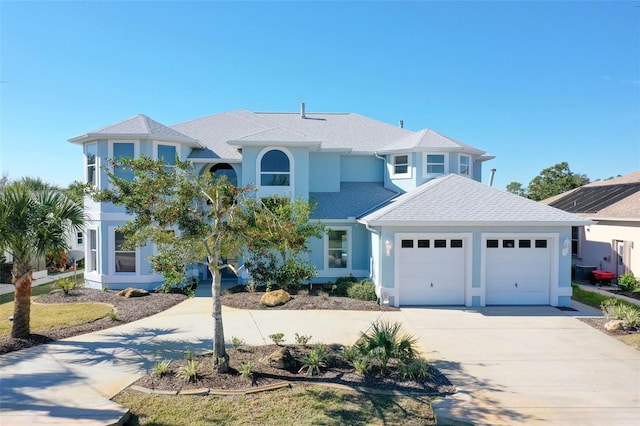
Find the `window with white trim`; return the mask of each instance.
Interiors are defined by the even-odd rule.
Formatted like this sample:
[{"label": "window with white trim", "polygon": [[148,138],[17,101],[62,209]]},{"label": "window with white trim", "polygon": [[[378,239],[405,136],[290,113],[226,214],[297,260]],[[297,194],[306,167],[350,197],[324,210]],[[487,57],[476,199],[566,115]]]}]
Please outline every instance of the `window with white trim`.
[{"label": "window with white trim", "polygon": [[260,182],[261,186],[289,186],[291,173],[290,168],[290,161],[288,155],[280,149],[273,149],[265,152],[260,161]]},{"label": "window with white trim", "polygon": [[404,178],[411,177],[411,172],[410,155],[406,154],[391,155],[392,171],[392,177],[399,178]]},{"label": "window with white trim", "polygon": [[349,264],[350,263],[349,256],[349,245],[350,245],[348,229],[329,229],[326,236],[327,240],[327,257],[328,261],[327,266],[330,269],[350,269]]},{"label": "window with white trim", "polygon": [[[131,142],[113,142],[113,159],[118,163],[124,158],[135,158],[135,143]],[[133,180],[134,174],[130,168],[118,165],[114,169],[114,173],[117,177],[122,178],[128,181]]]},{"label": "window with white trim", "polygon": [[465,176],[470,176],[471,174],[471,157],[466,155],[460,155],[459,158],[459,174]]},{"label": "window with white trim", "polygon": [[90,229],[88,232],[89,254],[89,258],[86,267],[87,272],[93,272],[98,270],[97,260],[98,258],[98,252],[97,231],[94,229]]},{"label": "window with white trim", "polygon": [[157,143],[155,152],[156,158],[162,160],[165,165],[170,166],[175,165],[175,162],[177,154],[177,145],[173,144],[163,144]]},{"label": "window with white trim", "polygon": [[97,144],[95,143],[85,144],[85,162],[86,166],[85,179],[87,183],[97,187]]},{"label": "window with white trim", "polygon": [[579,257],[579,253],[580,233],[580,227],[574,227],[576,226],[572,227],[572,237],[571,241],[572,245],[572,257]]},{"label": "window with white trim", "polygon": [[77,231],[76,238],[77,244],[83,244],[83,232],[79,231],[78,233]]},{"label": "window with white trim", "polygon": [[423,159],[424,157],[424,171],[423,173],[425,177],[431,177],[448,173],[447,160],[447,154],[445,153],[436,154],[432,153],[425,153]]},{"label": "window with white trim", "polygon": [[123,248],[123,245],[125,241],[125,237],[123,232],[118,231],[114,231],[115,235],[115,244],[114,251],[115,257],[115,272],[119,273],[122,272],[136,272],[136,251]]}]

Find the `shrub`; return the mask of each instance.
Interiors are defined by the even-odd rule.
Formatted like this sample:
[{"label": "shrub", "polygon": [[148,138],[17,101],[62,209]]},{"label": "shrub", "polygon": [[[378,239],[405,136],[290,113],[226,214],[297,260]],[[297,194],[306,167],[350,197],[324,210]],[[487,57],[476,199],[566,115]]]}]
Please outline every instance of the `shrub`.
[{"label": "shrub", "polygon": [[340,353],[340,357],[344,360],[350,363],[352,363],[357,359],[360,357],[360,352],[358,347],[354,345],[355,346],[343,346]]},{"label": "shrub", "polygon": [[404,365],[399,365],[399,372],[400,376],[404,379],[425,379],[430,376],[429,369],[429,365],[426,360],[421,358],[417,358]]},{"label": "shrub", "polygon": [[341,277],[336,280],[334,294],[337,296],[341,296],[345,297],[348,296],[348,290],[352,285],[358,281],[356,277],[350,276],[346,277]]},{"label": "shrub", "polygon": [[253,365],[249,363],[243,363],[239,366],[238,370],[242,378],[248,381],[252,381],[253,377],[254,369]]},{"label": "shrub", "polygon": [[109,318],[113,321],[115,321],[119,320],[119,317],[117,313],[118,312],[112,311],[108,313]]},{"label": "shrub", "polygon": [[77,283],[68,279],[61,279],[57,281],[56,280],[55,286],[56,288],[61,289],[65,295],[68,295],[70,291],[76,288],[77,287]]},{"label": "shrub", "polygon": [[233,348],[237,350],[238,349],[243,346],[247,344],[246,343],[243,339],[233,336],[231,339],[231,343]]},{"label": "shrub", "polygon": [[177,374],[178,377],[183,379],[188,382],[195,382],[197,379],[197,372],[198,368],[197,364],[195,360],[189,360],[184,366],[180,368]]},{"label": "shrub", "polygon": [[279,346],[285,339],[284,338],[284,334],[282,333],[273,333],[275,334],[270,334],[269,337],[275,344]]},{"label": "shrub", "polygon": [[621,309],[617,312],[619,319],[623,320],[626,326],[630,328],[636,328],[640,323],[640,312],[630,306],[626,305],[620,305]]},{"label": "shrub", "polygon": [[167,374],[170,366],[171,362],[170,360],[164,360],[155,364],[152,370],[152,374],[161,377]]},{"label": "shrub", "polygon": [[326,366],[328,354],[328,348],[322,344],[317,344],[314,348],[310,350],[308,354],[303,357],[302,362],[302,366],[299,371],[299,373],[306,371],[306,374],[309,376],[320,373],[320,368]]},{"label": "shrub", "polygon": [[297,344],[302,344],[300,345],[306,346],[311,339],[313,337],[310,335],[300,335],[297,333],[295,333],[295,340]]},{"label": "shrub", "polygon": [[369,373],[371,366],[369,359],[370,358],[364,357],[353,359],[352,364],[357,373],[363,376],[365,376]]},{"label": "shrub", "polygon": [[375,284],[368,280],[362,280],[350,286],[347,290],[348,297],[355,299],[369,301],[377,301],[377,296],[375,292]]},{"label": "shrub", "polygon": [[621,290],[626,291],[633,291],[637,289],[638,285],[638,279],[631,273],[626,273],[618,278],[618,286]]},{"label": "shrub", "polygon": [[362,334],[356,345],[362,355],[377,361],[382,373],[386,374],[389,361],[393,359],[405,364],[417,357],[417,348],[416,350],[417,339],[413,336],[403,333],[402,325],[397,322],[392,323],[382,320],[373,323],[369,332]]},{"label": "shrub", "polygon": [[618,300],[615,298],[608,298],[601,303],[600,308],[607,319],[612,318],[614,317],[613,312],[614,307],[618,305]]}]

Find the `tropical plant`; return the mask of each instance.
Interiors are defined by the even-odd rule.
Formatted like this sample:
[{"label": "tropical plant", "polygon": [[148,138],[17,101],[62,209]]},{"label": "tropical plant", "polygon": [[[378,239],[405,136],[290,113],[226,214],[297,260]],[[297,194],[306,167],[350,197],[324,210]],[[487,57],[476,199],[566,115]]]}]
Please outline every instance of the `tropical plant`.
[{"label": "tropical plant", "polygon": [[383,374],[387,374],[387,369],[389,361],[394,359],[402,363],[406,363],[416,358],[418,353],[416,348],[417,340],[414,336],[404,333],[401,323],[396,322],[392,323],[385,320],[381,320],[373,323],[369,331],[361,334],[361,336],[356,344],[361,354],[377,362]]},{"label": "tropical plant", "polygon": [[49,252],[69,248],[66,236],[69,230],[76,232],[82,229],[84,221],[83,208],[56,189],[34,189],[29,183],[11,182],[4,186],[0,192],[0,252],[7,251],[13,258],[12,282],[15,287],[15,304],[11,336],[17,338],[27,336],[30,332],[30,312],[32,273],[36,262]]},{"label": "tropical plant", "polygon": [[328,353],[328,349],[326,345],[318,344],[308,352],[309,353],[302,358],[302,366],[299,371],[299,373],[306,372],[307,376],[312,376],[320,373],[321,367],[325,367],[327,365]]},{"label": "tropical plant", "polygon": [[239,372],[242,378],[248,381],[252,381],[253,379],[254,368],[252,364],[250,363],[241,363],[241,364],[238,369]]},{"label": "tropical plant", "polygon": [[359,358],[361,354],[359,348],[355,345],[351,346],[343,346],[341,349],[339,357],[350,363],[351,363],[355,362],[353,361]]},{"label": "tropical plant", "polygon": [[[223,259],[234,259],[240,257],[248,246],[254,247],[259,243],[263,249],[278,249],[283,240],[300,238],[297,234],[298,224],[275,214],[256,198],[254,188],[250,186],[239,188],[232,184],[223,176],[214,180],[210,173],[198,174],[190,163],[176,159],[173,167],[169,167],[161,160],[154,160],[143,156],[137,159],[125,158],[118,161],[111,161],[107,171],[112,189],[96,191],[92,195],[96,201],[113,203],[119,206],[125,206],[127,212],[135,217],[119,230],[125,234],[124,248],[131,249],[153,243],[158,247],[158,253],[150,258],[153,270],[162,273],[167,284],[174,285],[183,282],[188,264],[198,263],[206,265],[212,276],[213,345],[214,361],[218,372],[226,372],[229,367],[229,358],[225,348],[221,299],[221,271],[226,268],[239,272],[232,263],[225,263]],[[129,180],[118,177],[113,171],[115,166],[130,169],[134,177]],[[177,232],[166,232],[173,228]]]},{"label": "tropical plant", "polygon": [[424,379],[430,377],[430,369],[429,365],[427,361],[421,358],[417,358],[412,360],[406,364],[399,364],[398,369],[399,375],[404,379]]},{"label": "tropical plant", "polygon": [[62,290],[65,295],[68,295],[70,291],[75,289],[77,285],[78,284],[74,281],[67,279],[61,279],[55,282],[55,287]]},{"label": "tropical plant", "polygon": [[369,358],[365,356],[361,357],[360,357],[353,359],[352,364],[357,373],[363,376],[365,376],[370,373],[371,365]]},{"label": "tropical plant", "polygon": [[178,377],[183,379],[188,382],[196,382],[198,375],[198,366],[195,360],[190,360],[178,370],[177,375]]},{"label": "tropical plant", "polygon": [[630,272],[623,275],[618,278],[618,286],[621,290],[628,291],[633,291],[637,289],[638,285],[638,279]]},{"label": "tropical plant", "polygon": [[162,360],[164,361],[157,362],[154,366],[152,370],[152,374],[161,377],[167,374],[168,373],[171,362],[170,360]]}]

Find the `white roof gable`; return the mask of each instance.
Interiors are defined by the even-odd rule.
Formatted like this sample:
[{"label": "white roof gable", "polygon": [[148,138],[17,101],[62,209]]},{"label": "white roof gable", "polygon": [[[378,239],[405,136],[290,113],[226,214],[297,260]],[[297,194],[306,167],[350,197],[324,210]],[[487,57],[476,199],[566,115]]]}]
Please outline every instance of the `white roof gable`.
[{"label": "white roof gable", "polygon": [[503,226],[581,226],[593,223],[577,216],[486,185],[458,175],[450,174],[430,181],[411,191],[400,196],[384,207],[361,218],[360,221],[372,226]]}]

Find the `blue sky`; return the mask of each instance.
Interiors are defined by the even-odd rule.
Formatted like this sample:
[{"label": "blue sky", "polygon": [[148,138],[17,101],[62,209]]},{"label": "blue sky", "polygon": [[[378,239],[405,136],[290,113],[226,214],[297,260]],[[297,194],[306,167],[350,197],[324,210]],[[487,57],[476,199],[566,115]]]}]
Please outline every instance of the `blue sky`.
[{"label": "blue sky", "polygon": [[0,173],[8,173],[11,180],[33,175],[61,186],[82,178],[82,148],[67,142],[67,138],[143,113],[167,125],[238,108],[254,111],[297,111],[302,101],[310,112],[353,112],[396,125],[401,118],[410,130],[430,128],[494,154],[497,158],[485,164],[485,182],[490,168],[497,168],[494,185],[503,189],[512,180],[527,185],[542,169],[567,160],[572,170],[597,179],[640,170],[640,2],[170,2],[158,1],[115,2],[16,2],[0,0],[0,120]]}]

